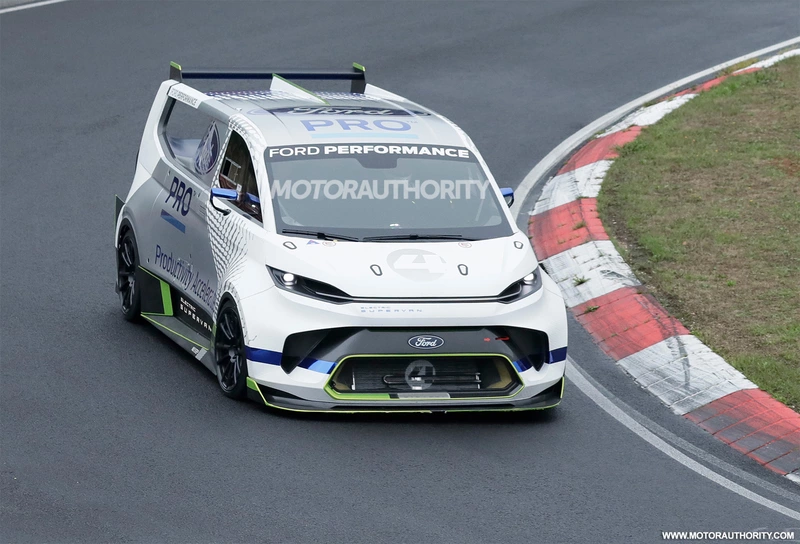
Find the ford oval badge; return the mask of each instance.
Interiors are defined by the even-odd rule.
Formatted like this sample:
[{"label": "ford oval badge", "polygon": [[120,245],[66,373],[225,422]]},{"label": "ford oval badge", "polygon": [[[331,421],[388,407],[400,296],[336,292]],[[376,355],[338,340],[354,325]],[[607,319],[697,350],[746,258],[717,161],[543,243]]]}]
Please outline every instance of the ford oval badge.
[{"label": "ford oval badge", "polygon": [[441,337],[433,335],[419,335],[412,337],[408,340],[408,344],[413,348],[426,350],[438,348],[444,345],[444,341]]}]

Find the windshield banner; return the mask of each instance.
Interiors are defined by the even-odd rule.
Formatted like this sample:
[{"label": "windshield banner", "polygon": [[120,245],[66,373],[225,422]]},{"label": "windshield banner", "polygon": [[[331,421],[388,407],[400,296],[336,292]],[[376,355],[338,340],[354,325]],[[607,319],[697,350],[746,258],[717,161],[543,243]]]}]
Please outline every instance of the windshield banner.
[{"label": "windshield banner", "polygon": [[267,149],[267,156],[270,161],[300,159],[314,157],[341,157],[365,155],[385,155],[397,157],[438,157],[457,160],[472,160],[473,156],[469,150],[461,147],[426,145],[369,144],[355,144],[335,145],[302,145],[271,147]]}]

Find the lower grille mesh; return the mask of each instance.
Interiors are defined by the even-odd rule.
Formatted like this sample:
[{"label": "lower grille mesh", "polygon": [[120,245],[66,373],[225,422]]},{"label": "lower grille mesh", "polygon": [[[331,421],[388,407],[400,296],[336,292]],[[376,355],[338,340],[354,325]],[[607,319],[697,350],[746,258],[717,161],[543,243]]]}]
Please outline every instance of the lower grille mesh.
[{"label": "lower grille mesh", "polygon": [[482,394],[493,395],[511,390],[520,383],[506,358],[493,355],[467,356],[463,355],[425,356],[412,355],[391,357],[378,355],[374,356],[350,356],[339,365],[332,378],[331,386],[339,393],[404,393],[425,392],[470,393],[478,396]]}]

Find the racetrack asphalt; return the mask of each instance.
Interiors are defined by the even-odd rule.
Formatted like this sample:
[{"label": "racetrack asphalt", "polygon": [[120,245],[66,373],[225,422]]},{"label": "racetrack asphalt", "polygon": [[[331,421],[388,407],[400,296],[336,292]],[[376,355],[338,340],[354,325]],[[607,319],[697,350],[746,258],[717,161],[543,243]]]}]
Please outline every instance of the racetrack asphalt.
[{"label": "racetrack asphalt", "polygon": [[[127,194],[143,125],[158,84],[166,78],[170,59],[190,67],[272,67],[347,68],[353,60],[368,66],[367,80],[444,113],[471,135],[501,185],[516,185],[540,158],[574,131],[633,98],[704,68],[800,34],[800,3],[793,1],[626,2],[614,1],[399,3],[67,2],[0,15],[0,519],[2,542],[629,542],[660,542],[662,530],[781,530],[799,524],[696,475],[626,429],[569,383],[561,407],[531,416],[293,417],[223,398],[212,375],[153,328],[123,322],[114,290],[113,196]],[[731,465],[793,494],[799,488],[734,452],[668,410],[624,375],[573,321],[569,354],[593,379],[647,417]]]}]

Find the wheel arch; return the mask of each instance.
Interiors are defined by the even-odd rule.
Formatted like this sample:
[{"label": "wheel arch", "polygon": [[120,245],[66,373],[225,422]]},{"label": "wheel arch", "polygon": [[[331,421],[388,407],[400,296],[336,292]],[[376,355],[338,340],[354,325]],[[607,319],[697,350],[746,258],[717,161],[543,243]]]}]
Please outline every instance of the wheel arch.
[{"label": "wheel arch", "polygon": [[117,230],[116,243],[118,244],[122,237],[129,231],[134,231],[132,224],[127,217],[120,220],[119,226]]},{"label": "wheel arch", "polygon": [[239,305],[236,299],[233,294],[227,291],[221,295],[216,310],[216,314],[215,321],[219,314],[219,313],[223,305],[227,302],[231,302],[236,308],[239,313]]},{"label": "wheel arch", "polygon": [[[137,230],[134,225],[134,221],[127,207],[124,207],[121,212],[116,225],[114,242],[115,248],[117,248],[122,237],[129,230],[133,232],[135,237]],[[137,247],[138,245],[138,236],[137,238]]]}]

